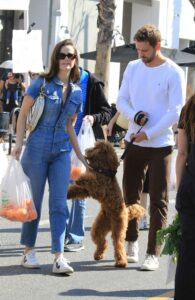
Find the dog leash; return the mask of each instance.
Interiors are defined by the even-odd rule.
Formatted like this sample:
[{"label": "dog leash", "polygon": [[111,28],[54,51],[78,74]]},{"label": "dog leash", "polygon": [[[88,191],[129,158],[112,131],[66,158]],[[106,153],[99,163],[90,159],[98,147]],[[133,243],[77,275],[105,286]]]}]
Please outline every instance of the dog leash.
[{"label": "dog leash", "polygon": [[[120,161],[124,160],[125,157],[129,148],[133,143],[135,140],[135,138],[132,138],[130,142],[129,141],[120,159]],[[145,124],[146,124],[148,120],[146,117],[146,120],[143,126],[142,125],[136,133],[137,134],[141,131]]]}]

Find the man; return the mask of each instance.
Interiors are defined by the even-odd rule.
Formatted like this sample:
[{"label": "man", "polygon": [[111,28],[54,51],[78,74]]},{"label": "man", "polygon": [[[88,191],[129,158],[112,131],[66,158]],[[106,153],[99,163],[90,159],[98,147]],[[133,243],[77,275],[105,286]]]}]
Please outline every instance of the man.
[{"label": "man", "polygon": [[[111,108],[106,98],[103,90],[104,86],[103,82],[89,72],[81,68],[80,69],[80,86],[82,91],[83,101],[83,111],[78,114],[77,120],[75,126],[75,130],[78,135],[83,119],[88,119],[93,127],[94,132],[96,139],[104,139],[104,135],[101,127],[109,122],[112,116],[111,113]],[[76,200],[76,199],[72,201],[72,205],[68,222],[67,227],[66,237],[64,251],[69,252],[76,252],[84,249],[83,241],[85,233],[84,219],[86,206],[86,200]]]},{"label": "man", "polygon": [[[145,25],[138,30],[134,37],[135,45],[140,59],[130,62],[125,70],[117,101],[117,110],[130,120],[128,130],[124,139],[128,142],[133,139],[133,144],[128,146],[124,162],[123,187],[124,197],[126,204],[131,204],[139,202],[147,169],[149,173],[150,216],[150,225],[148,239],[148,243],[145,260],[141,266],[141,270],[156,270],[159,266],[158,257],[160,253],[160,249],[156,243],[156,232],[166,225],[168,206],[168,186],[172,148],[174,144],[172,125],[177,122],[185,97],[185,85],[184,74],[181,68],[169,59],[163,56],[160,50],[161,44],[161,35],[158,29],[153,25]],[[139,232],[137,219],[129,222],[126,235],[128,262],[138,262],[138,251],[139,249],[137,240]],[[138,132],[141,127],[143,128]]]}]

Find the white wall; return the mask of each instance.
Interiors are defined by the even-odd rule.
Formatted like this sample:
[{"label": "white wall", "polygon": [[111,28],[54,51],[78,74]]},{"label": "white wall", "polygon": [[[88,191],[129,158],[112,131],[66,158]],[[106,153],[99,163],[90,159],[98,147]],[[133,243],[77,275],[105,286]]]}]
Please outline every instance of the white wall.
[{"label": "white wall", "polygon": [[[120,67],[120,63],[111,63],[110,66],[110,74],[109,83],[108,100],[110,104],[113,103],[115,103],[118,95],[119,85]],[[123,1],[119,0],[116,0],[115,20],[114,28],[116,28],[120,31],[118,32],[122,32],[122,26],[123,8]],[[118,39],[117,38],[116,43],[118,43],[121,41]],[[116,44],[116,46],[118,45],[120,44]]]},{"label": "white wall", "polygon": [[162,0],[164,1],[160,1],[160,10],[159,23],[159,27],[161,31],[162,37],[162,45],[167,47],[170,48],[174,48],[178,49],[179,47],[179,40],[180,24],[182,0]]},{"label": "white wall", "polygon": [[[159,19],[160,11],[159,13],[160,7],[160,2],[158,1],[152,1],[152,6],[148,6],[134,3],[132,5],[132,22],[131,37],[131,42],[133,42],[133,38],[138,29],[143,25],[148,23],[156,25],[158,28],[159,24]],[[164,1],[166,0],[162,0]]]},{"label": "white wall", "polygon": [[31,22],[36,22],[36,25],[32,28],[34,29],[38,29],[42,30],[42,46],[43,60],[43,64],[47,66],[48,51],[49,43],[50,45],[49,38],[49,31],[51,24],[49,23],[50,21],[50,9],[49,11],[50,4],[50,0],[32,0],[30,1],[29,10],[29,24],[33,23]]},{"label": "white wall", "polygon": [[[84,0],[86,1],[71,0],[69,3],[69,16],[68,20],[70,35],[74,41],[80,53],[83,53],[96,50],[97,32],[98,32],[97,25],[97,19],[98,13],[96,5],[99,1],[95,1]],[[95,65],[95,61],[87,60],[80,59],[80,65],[92,72],[94,72]]]},{"label": "white wall", "polygon": [[182,0],[181,18],[180,21],[180,30],[179,37],[184,39],[195,40],[195,22],[194,20],[195,12],[189,0]]}]

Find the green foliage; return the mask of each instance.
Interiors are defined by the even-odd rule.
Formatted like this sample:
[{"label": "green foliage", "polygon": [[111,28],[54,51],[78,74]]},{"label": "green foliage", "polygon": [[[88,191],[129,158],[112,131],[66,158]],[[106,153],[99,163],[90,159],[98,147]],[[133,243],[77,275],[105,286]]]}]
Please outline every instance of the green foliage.
[{"label": "green foliage", "polygon": [[178,257],[180,240],[181,238],[181,227],[180,223],[179,216],[177,213],[172,223],[166,228],[161,229],[157,231],[157,243],[158,245],[162,245],[164,244],[161,255],[172,255],[173,261],[176,262]]}]

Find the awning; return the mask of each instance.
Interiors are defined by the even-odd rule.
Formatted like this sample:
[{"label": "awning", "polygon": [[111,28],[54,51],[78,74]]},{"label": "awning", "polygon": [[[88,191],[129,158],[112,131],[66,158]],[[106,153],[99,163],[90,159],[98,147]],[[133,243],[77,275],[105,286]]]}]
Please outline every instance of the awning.
[{"label": "awning", "polygon": [[192,47],[188,47],[182,50],[182,51],[190,54],[194,54],[195,56],[195,47],[194,46]]},{"label": "awning", "polygon": [[[180,50],[161,47],[161,51],[164,56],[169,58],[173,60],[176,63],[181,66],[191,67],[195,67],[195,55],[191,54],[192,52],[190,53],[186,53]],[[112,48],[111,57],[111,62],[127,63],[132,60],[134,60],[138,58],[137,51],[134,44],[128,44],[130,45],[126,45],[115,47],[117,48]],[[92,60],[96,60],[96,51],[91,51],[93,52],[84,53],[80,55],[81,58],[86,59]]]},{"label": "awning", "polygon": [[132,3],[141,4],[149,6],[152,6],[152,0],[123,0],[126,2]]},{"label": "awning", "polygon": [[30,0],[0,0],[0,10],[28,10],[29,8],[29,4]]}]

